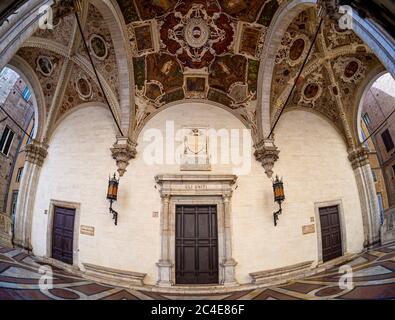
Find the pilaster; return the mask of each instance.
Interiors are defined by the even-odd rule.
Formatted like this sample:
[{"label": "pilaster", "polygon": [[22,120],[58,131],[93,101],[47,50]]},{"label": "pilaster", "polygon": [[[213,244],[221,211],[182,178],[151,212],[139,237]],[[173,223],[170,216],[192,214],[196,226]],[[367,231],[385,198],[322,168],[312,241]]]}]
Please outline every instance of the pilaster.
[{"label": "pilaster", "polygon": [[25,154],[26,160],[20,186],[19,194],[17,203],[15,223],[15,227],[14,244],[30,251],[32,250],[31,239],[32,225],[33,211],[40,171],[47,154],[48,145],[34,139],[30,144],[25,147]]}]

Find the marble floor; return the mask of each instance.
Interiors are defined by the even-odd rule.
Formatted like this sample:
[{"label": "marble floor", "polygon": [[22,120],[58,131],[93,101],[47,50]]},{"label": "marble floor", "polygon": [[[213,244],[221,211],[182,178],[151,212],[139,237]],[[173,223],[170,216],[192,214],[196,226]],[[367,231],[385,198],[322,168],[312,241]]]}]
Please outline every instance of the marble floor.
[{"label": "marble floor", "polygon": [[[106,285],[85,279],[52,266],[53,281],[52,288],[46,288],[39,285],[46,280],[42,277],[45,272],[45,266],[40,265],[34,258],[18,250],[0,247],[0,300],[17,300],[24,299],[30,300],[71,299],[93,300],[106,299],[119,300],[123,299],[130,300],[147,299],[151,300],[184,299],[213,300],[275,300],[280,299],[291,300],[362,299],[395,299],[395,242],[361,254],[356,257],[345,266],[339,265],[310,277],[289,282],[285,284],[262,288],[208,295],[167,294],[155,292],[155,290],[132,290]],[[346,268],[353,271],[352,284],[349,277],[345,282],[343,273],[339,273],[339,268]],[[339,280],[343,285],[339,286]]]}]

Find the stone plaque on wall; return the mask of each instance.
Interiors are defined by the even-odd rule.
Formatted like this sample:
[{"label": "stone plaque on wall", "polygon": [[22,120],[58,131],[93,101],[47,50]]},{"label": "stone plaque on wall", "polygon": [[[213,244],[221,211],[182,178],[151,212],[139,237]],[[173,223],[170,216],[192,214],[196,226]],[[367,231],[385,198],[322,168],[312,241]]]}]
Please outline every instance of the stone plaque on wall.
[{"label": "stone plaque on wall", "polygon": [[312,224],[308,225],[302,226],[302,231],[303,235],[314,233],[315,233],[315,224]]},{"label": "stone plaque on wall", "polygon": [[80,229],[80,233],[85,235],[94,236],[94,234],[95,228],[92,226],[81,225]]}]

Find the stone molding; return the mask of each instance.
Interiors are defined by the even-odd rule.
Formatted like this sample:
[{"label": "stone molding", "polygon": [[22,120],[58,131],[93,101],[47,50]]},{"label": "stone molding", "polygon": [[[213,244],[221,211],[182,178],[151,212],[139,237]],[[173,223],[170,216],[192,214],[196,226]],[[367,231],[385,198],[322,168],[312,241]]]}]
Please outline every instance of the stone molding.
[{"label": "stone molding", "polygon": [[254,156],[255,156],[257,161],[261,162],[262,165],[268,178],[271,178],[273,174],[273,170],[274,164],[279,158],[279,154],[280,152],[277,147],[274,143],[274,139],[272,138],[270,139],[264,139],[259,142],[254,146],[256,150],[255,149]]},{"label": "stone molding", "polygon": [[161,256],[157,264],[158,268],[158,278],[157,285],[160,287],[172,287],[175,283],[175,211],[177,205],[217,205],[218,232],[218,240],[219,284],[225,286],[235,286],[238,284],[235,277],[235,268],[237,263],[232,256],[232,243],[231,220],[232,211],[231,202],[234,186],[237,180],[237,176],[233,175],[158,175],[154,177],[157,184],[162,201],[161,218]]},{"label": "stone molding", "polygon": [[119,176],[123,176],[126,171],[126,167],[128,166],[131,159],[134,159],[137,153],[136,149],[137,143],[132,141],[127,137],[117,137],[117,141],[110,150],[113,158],[116,162],[118,169]]},{"label": "stone molding", "polygon": [[40,167],[42,167],[44,161],[48,153],[47,151],[48,147],[49,146],[45,143],[40,142],[36,140],[33,140],[30,144],[26,145],[25,149],[26,161],[39,166]]},{"label": "stone molding", "polygon": [[83,263],[85,270],[84,274],[85,278],[89,278],[95,280],[104,281],[108,283],[113,283],[117,285],[125,286],[125,284],[129,285],[135,285],[140,286],[145,285],[143,281],[147,273],[143,273],[128,271],[120,270],[96,265],[87,263]]},{"label": "stone molding", "polygon": [[249,274],[252,279],[252,283],[257,284],[269,284],[283,280],[289,279],[290,278],[295,279],[298,277],[302,277],[312,271],[312,265],[314,261],[308,261],[300,263],[280,268],[251,273]]}]

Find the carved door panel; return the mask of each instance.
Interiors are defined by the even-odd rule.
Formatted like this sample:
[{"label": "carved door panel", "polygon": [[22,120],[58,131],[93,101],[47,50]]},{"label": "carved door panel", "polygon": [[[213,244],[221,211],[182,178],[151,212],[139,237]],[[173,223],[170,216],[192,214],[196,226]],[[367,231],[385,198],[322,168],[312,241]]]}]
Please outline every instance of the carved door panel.
[{"label": "carved door panel", "polygon": [[53,228],[52,249],[52,257],[58,260],[73,265],[73,243],[74,229],[75,209],[64,208],[60,207],[55,207],[54,212]]},{"label": "carved door panel", "polygon": [[218,260],[217,209],[215,205],[207,206],[199,206],[184,205],[176,207],[176,284],[218,284]]},{"label": "carved door panel", "polygon": [[338,206],[333,206],[329,207],[319,208],[321,228],[322,243],[323,261],[325,262],[336,258],[342,256],[342,247],[341,230]]}]

